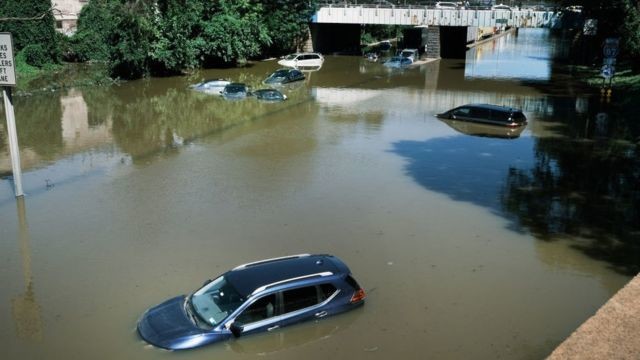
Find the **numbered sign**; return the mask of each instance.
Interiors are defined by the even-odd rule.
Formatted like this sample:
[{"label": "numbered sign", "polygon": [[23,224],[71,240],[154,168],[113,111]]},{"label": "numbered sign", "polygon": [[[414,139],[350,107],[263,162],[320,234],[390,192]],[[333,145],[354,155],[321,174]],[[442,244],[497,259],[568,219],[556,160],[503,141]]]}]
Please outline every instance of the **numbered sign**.
[{"label": "numbered sign", "polygon": [[0,33],[0,86],[16,86],[15,68],[15,64],[13,54],[12,38],[10,33]]}]

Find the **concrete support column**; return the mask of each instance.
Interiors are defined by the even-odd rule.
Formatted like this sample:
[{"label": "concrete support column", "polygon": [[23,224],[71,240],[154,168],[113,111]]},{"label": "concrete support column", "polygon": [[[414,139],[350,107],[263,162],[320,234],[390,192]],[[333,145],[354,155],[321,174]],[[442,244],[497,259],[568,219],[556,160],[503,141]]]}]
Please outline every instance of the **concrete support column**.
[{"label": "concrete support column", "polygon": [[441,57],[440,52],[440,26],[430,26],[427,30],[427,34],[426,57],[429,58],[433,58],[437,59]]}]

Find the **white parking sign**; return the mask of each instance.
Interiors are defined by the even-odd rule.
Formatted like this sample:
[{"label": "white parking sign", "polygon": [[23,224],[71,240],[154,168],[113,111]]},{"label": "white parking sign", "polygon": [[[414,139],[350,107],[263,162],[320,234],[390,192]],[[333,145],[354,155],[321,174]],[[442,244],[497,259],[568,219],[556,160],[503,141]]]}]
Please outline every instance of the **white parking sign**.
[{"label": "white parking sign", "polygon": [[13,54],[12,38],[10,33],[0,33],[0,86],[16,86],[15,68],[15,64]]}]

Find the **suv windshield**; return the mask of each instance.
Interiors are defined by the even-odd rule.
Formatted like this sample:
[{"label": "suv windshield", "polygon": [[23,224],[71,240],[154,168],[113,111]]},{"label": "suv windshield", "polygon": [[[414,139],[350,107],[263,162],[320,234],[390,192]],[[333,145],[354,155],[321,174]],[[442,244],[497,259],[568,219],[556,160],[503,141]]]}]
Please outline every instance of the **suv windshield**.
[{"label": "suv windshield", "polygon": [[219,323],[235,310],[242,304],[242,298],[225,278],[222,276],[203,286],[190,297],[190,302],[194,311],[200,319],[213,326]]},{"label": "suv windshield", "polygon": [[227,85],[224,90],[225,93],[228,94],[241,94],[246,92],[246,90],[245,86],[241,85]]},{"label": "suv windshield", "polygon": [[295,58],[299,55],[297,54],[291,54],[287,56],[286,55],[285,60],[292,60],[297,59]]},{"label": "suv windshield", "polygon": [[274,78],[283,78],[287,76],[289,72],[289,70],[279,70],[275,72],[269,77]]}]

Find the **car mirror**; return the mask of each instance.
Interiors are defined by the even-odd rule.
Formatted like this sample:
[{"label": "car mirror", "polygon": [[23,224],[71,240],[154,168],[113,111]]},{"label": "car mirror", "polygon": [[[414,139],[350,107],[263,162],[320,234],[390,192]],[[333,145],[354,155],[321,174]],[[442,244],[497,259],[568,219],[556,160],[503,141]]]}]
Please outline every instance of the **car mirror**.
[{"label": "car mirror", "polygon": [[231,332],[235,337],[239,337],[242,333],[244,329],[242,324],[239,323],[234,321],[229,327],[229,329]]},{"label": "car mirror", "polygon": [[204,286],[212,282],[212,280],[210,279],[208,280],[207,280],[203,283],[203,287]]}]

